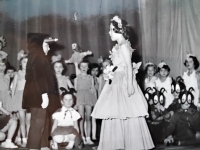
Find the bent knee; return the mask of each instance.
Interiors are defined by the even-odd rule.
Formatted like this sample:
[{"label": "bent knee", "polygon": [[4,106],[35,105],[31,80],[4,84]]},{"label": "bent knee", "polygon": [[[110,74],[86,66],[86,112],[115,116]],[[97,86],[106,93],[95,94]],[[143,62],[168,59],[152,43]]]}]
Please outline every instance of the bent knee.
[{"label": "bent knee", "polygon": [[6,135],[2,132],[0,130],[0,141],[3,141],[6,137]]},{"label": "bent knee", "polygon": [[65,135],[55,135],[54,137],[53,135],[53,139],[56,143],[60,143],[64,142],[65,137],[63,136]]}]

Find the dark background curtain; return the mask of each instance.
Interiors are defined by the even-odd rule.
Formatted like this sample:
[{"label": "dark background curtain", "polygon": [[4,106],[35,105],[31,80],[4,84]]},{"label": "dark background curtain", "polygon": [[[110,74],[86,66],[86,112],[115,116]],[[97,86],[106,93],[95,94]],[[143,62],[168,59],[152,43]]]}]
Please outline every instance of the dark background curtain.
[{"label": "dark background curtain", "polygon": [[[93,52],[94,56],[89,58],[91,62],[96,62],[99,56],[107,57],[109,55],[109,51],[115,43],[111,42],[108,32],[109,32],[110,20],[114,15],[118,15],[126,20],[134,29],[136,33],[136,41],[140,34],[140,29],[138,9],[138,0],[16,0],[0,0],[0,36],[4,36],[7,42],[7,46],[2,50],[9,54],[8,60],[14,67],[18,68],[19,64],[17,60],[17,53],[22,49],[26,51],[26,36],[28,32],[36,32],[47,33],[54,37],[59,38],[58,42],[61,46],[56,48],[55,54],[60,53],[64,59],[68,59],[72,55],[71,44],[76,41],[84,51],[89,50]],[[134,54],[135,58],[138,62],[141,58],[141,54],[140,43],[136,42],[135,43],[134,48],[138,49]],[[68,65],[68,70],[66,74],[74,73],[74,65]]]}]

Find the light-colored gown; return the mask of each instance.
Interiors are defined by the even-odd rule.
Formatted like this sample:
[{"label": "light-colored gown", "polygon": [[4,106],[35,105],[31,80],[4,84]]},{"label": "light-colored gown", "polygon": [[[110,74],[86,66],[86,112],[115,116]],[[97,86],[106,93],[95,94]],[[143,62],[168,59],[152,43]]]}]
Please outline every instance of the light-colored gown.
[{"label": "light-colored gown", "polygon": [[[97,150],[113,150],[118,149],[133,150],[150,149],[154,147],[154,146],[146,121],[144,117],[148,115],[147,108],[147,103],[140,88],[137,83],[135,78],[133,75],[133,84],[135,91],[135,93],[129,97],[127,89],[127,69],[125,61],[119,45],[114,46],[111,54],[113,65],[118,67],[114,73],[114,77],[110,85],[107,81],[101,93],[97,102],[91,115],[92,117],[97,118],[103,119],[102,122],[101,132],[99,145]],[[131,52],[132,50],[127,40],[127,44],[129,47]]]}]

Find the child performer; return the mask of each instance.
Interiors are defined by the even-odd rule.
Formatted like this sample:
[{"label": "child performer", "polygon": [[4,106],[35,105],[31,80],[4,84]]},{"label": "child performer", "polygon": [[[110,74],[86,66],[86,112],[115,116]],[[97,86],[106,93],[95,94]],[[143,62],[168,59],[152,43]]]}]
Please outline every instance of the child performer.
[{"label": "child performer", "polygon": [[153,87],[157,86],[155,84],[155,82],[157,78],[155,75],[156,71],[156,67],[155,64],[154,64],[150,62],[149,62],[145,64],[145,71],[147,75],[147,77],[145,79],[145,89],[149,88],[147,87],[152,87],[150,88],[155,89]]},{"label": "child performer", "polygon": [[157,144],[162,143],[164,139],[165,135],[165,131],[167,126],[168,126],[169,122],[170,119],[173,113],[174,112],[170,112],[166,111],[164,107],[165,99],[164,93],[165,89],[163,88],[159,91],[158,92],[156,88],[154,88],[155,93],[154,91],[152,94],[152,100],[153,104],[152,106],[149,100],[149,102],[152,107],[151,108],[150,113],[151,115],[149,121],[149,127],[151,131],[153,139],[154,139],[154,143]]},{"label": "child performer", "polygon": [[164,141],[165,144],[170,143],[174,143],[174,142],[179,145],[184,145],[193,144],[199,142],[200,136],[200,115],[198,111],[194,108],[191,108],[191,105],[194,101],[194,97],[192,93],[193,88],[191,88],[187,91],[183,92],[180,96],[180,98],[179,103],[181,104],[181,108],[173,115],[170,121],[170,123],[167,129],[166,136],[167,137]]},{"label": "child performer", "polygon": [[103,73],[104,75],[103,70],[106,69],[107,66],[111,65],[111,60],[107,58],[103,60],[102,58],[102,73],[99,77],[99,85],[98,94],[99,96],[106,82],[106,80],[104,80]]},{"label": "child performer", "polygon": [[74,87],[71,82],[69,78],[70,77],[68,77],[64,75],[63,75],[65,70],[66,70],[64,62],[61,59],[61,55],[57,55],[59,56],[52,56],[52,65],[55,72],[56,77],[58,84],[59,93],[61,94],[62,92],[60,89],[60,87],[64,87],[65,89],[69,90],[69,88],[74,88]]},{"label": "child performer", "polygon": [[77,43],[73,43],[72,46],[73,53],[70,59],[65,61],[65,63],[74,63],[76,72],[76,75],[80,74],[80,71],[78,65],[83,59],[84,57],[92,54],[92,52],[88,50],[87,52],[82,52],[82,51]]},{"label": "child performer", "polygon": [[158,67],[158,71],[160,76],[155,82],[156,83],[156,87],[159,91],[162,87],[163,88],[167,91],[164,93],[166,100],[164,107],[167,108],[168,108],[169,105],[173,102],[174,98],[172,94],[171,93],[171,86],[172,80],[170,76],[169,78],[170,69],[168,65],[164,62],[160,62],[162,63],[159,63]]},{"label": "child performer", "polygon": [[[89,74],[93,77],[94,81],[94,85],[96,90],[97,95],[97,99],[99,95],[98,91],[99,87],[99,76],[98,78],[100,71],[100,66],[96,63],[92,63],[94,64],[91,64],[89,72]],[[95,140],[96,140],[96,134],[97,128],[96,119],[94,118],[92,118],[92,139]]]},{"label": "child performer", "polygon": [[[87,74],[89,63],[88,61],[83,61],[79,64],[79,68],[81,72],[77,77],[75,80],[75,88],[77,91],[77,103],[78,111],[81,115],[82,119],[80,121],[80,129],[83,140],[85,144],[93,144],[90,137],[91,131],[91,117],[90,117],[92,110],[92,108],[95,104],[97,100],[96,91],[94,86],[94,82],[93,77]],[[86,132],[85,130],[86,135],[86,139],[85,140],[84,131],[84,120],[86,120]]]},{"label": "child performer", "polygon": [[[1,100],[3,104],[5,109],[9,111],[13,111],[13,105],[11,101],[10,89],[9,85],[10,81],[10,78],[8,74],[5,75],[6,63],[4,57],[1,58],[3,58],[0,62],[0,100]],[[0,51],[0,55],[1,53],[3,51]]]},{"label": "child performer", "polygon": [[[1,147],[6,148],[18,148],[12,141],[12,139],[16,130],[17,126],[17,118],[14,116],[9,112],[2,106],[2,102],[0,100],[0,111],[4,113],[0,115],[0,141],[3,141],[4,140],[6,141],[4,142],[1,143]],[[5,132],[9,132],[7,134],[7,138],[6,138],[6,136]]]},{"label": "child performer", "polygon": [[22,146],[21,143],[21,139],[20,134],[18,138],[17,136],[16,142],[23,147],[26,147],[27,141],[27,137],[30,126],[30,121],[31,115],[24,109],[22,109],[22,103],[24,87],[26,82],[25,78],[26,68],[27,63],[28,59],[27,54],[23,51],[25,50],[21,50],[18,54],[18,61],[20,61],[20,70],[15,74],[14,78],[12,91],[13,105],[14,111],[17,111],[19,116],[20,124],[20,130],[22,137]]},{"label": "child performer", "polygon": [[199,109],[200,105],[200,91],[199,93],[200,87],[200,74],[195,70],[197,70],[199,66],[199,62],[196,56],[192,55],[193,54],[188,54],[186,57],[186,59],[184,63],[185,67],[186,65],[187,70],[188,71],[184,72],[183,76],[184,82],[186,86],[187,91],[190,87],[193,87],[194,89],[193,93],[194,97],[194,103]]},{"label": "child performer", "polygon": [[68,142],[68,144],[66,147],[66,149],[72,149],[75,143],[75,146],[78,146],[78,148],[82,148],[82,141],[81,137],[78,132],[78,125],[77,121],[81,118],[80,114],[74,109],[73,110],[72,106],[74,103],[74,99],[73,91],[69,91],[69,93],[65,88],[61,87],[60,90],[62,90],[61,98],[62,108],[56,111],[52,116],[52,117],[54,121],[51,132],[52,132],[51,135],[53,140],[52,143],[52,148],[54,149],[58,149],[58,143]]},{"label": "child performer", "polygon": [[13,80],[16,73],[16,69],[12,66],[10,65],[6,67],[5,74],[7,74],[10,78],[10,84],[9,85],[11,91],[13,84]]}]

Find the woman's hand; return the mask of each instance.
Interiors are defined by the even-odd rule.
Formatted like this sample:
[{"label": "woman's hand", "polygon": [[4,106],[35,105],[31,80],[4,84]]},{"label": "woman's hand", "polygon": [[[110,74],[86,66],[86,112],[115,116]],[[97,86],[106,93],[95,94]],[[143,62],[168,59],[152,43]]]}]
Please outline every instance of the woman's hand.
[{"label": "woman's hand", "polygon": [[128,85],[128,95],[129,97],[135,93],[135,90],[133,86],[132,85]]}]

